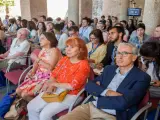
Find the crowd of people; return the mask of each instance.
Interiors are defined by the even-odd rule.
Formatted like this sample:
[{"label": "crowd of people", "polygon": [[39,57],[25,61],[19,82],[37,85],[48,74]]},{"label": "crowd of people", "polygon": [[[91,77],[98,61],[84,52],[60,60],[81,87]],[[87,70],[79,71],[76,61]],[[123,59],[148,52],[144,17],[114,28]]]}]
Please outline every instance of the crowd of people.
[{"label": "crowd of people", "polygon": [[[47,18],[43,15],[38,18],[33,18],[29,21],[20,17],[17,18],[19,19],[11,18],[7,15],[3,21],[0,19],[0,70],[7,67],[10,63],[13,70],[16,66],[26,64],[26,58],[19,58],[29,54],[30,51],[34,51],[34,49],[40,49],[39,55],[33,54],[29,57],[34,60],[32,70],[28,73],[25,81],[21,83],[21,85],[17,87],[16,94],[27,102],[28,120],[51,120],[53,116],[69,108],[76,99],[78,93],[84,88],[86,92],[94,96],[93,99],[86,104],[78,106],[71,112],[59,118],[59,120],[85,120],[96,119],[119,120],[129,120],[138,110],[138,106],[149,89],[151,97],[160,97],[160,42],[160,25],[157,25],[153,34],[147,35],[145,31],[146,29],[145,24],[141,21],[135,25],[135,23],[133,19],[119,21],[117,17],[113,16],[108,16],[108,18],[101,16],[101,19],[95,18],[93,20],[87,17],[83,18],[80,25],[76,25],[72,20],[58,18],[54,20],[50,17]],[[48,103],[43,98],[44,93],[51,94],[59,90],[68,92],[63,101],[59,102],[54,102]],[[95,80],[88,80],[90,73],[95,70],[104,71],[100,74],[95,73]],[[5,51],[1,49],[4,49],[8,39],[12,40],[10,47]],[[80,97],[77,103],[78,104],[84,100]],[[149,86],[151,82],[153,86]]]}]

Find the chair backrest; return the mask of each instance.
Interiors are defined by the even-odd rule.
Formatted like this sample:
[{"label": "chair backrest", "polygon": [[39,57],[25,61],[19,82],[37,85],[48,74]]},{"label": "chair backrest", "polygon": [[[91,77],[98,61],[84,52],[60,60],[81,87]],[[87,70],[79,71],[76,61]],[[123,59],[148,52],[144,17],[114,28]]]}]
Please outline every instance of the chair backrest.
[{"label": "chair backrest", "polygon": [[148,101],[149,103],[150,94],[148,90],[146,94],[140,103],[138,107],[140,108],[138,109],[140,109],[146,105],[147,105]]},{"label": "chair backrest", "polygon": [[90,80],[94,80],[94,75],[95,75],[93,70],[90,66],[90,73],[88,79]]},{"label": "chair backrest", "polygon": [[32,59],[32,55],[34,55],[38,56],[41,50],[40,49],[36,49],[32,51],[34,52],[31,53],[31,60],[33,64],[35,60],[34,59],[33,57]]}]

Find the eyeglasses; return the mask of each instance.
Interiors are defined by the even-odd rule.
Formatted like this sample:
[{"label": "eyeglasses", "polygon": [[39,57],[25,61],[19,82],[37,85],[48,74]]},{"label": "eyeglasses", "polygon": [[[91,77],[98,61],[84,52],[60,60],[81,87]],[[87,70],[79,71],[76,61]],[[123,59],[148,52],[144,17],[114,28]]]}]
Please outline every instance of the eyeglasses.
[{"label": "eyeglasses", "polygon": [[134,54],[132,53],[130,53],[125,51],[123,52],[118,52],[117,50],[116,55],[117,56],[123,55],[121,56],[126,57],[130,54]]},{"label": "eyeglasses", "polygon": [[147,63],[147,62],[150,63],[155,61],[154,58],[148,58],[141,56],[142,60]]},{"label": "eyeglasses", "polygon": [[90,36],[90,40],[97,40],[97,38],[91,38]]}]

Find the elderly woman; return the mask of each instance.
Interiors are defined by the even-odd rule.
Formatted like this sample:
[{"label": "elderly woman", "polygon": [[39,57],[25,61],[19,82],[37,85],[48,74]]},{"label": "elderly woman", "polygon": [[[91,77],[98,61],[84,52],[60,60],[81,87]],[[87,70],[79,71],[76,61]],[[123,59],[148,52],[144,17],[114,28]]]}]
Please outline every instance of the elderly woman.
[{"label": "elderly woman", "polygon": [[5,68],[9,65],[7,64],[9,64],[13,63],[11,67],[12,68],[17,67],[15,66],[22,64],[20,65],[24,65],[26,64],[26,60],[25,58],[23,59],[17,59],[15,62],[15,59],[21,56],[27,55],[28,52],[30,48],[30,45],[28,41],[27,40],[28,35],[29,33],[27,29],[25,28],[20,28],[22,29],[18,30],[17,34],[17,38],[15,38],[12,42],[10,49],[5,53],[4,54],[0,54],[0,69]]},{"label": "elderly woman", "polygon": [[93,66],[91,67],[93,67],[97,64],[98,64],[102,61],[106,54],[106,48],[107,48],[106,44],[104,44],[103,36],[101,30],[97,29],[93,30],[90,34],[90,40],[91,42],[86,45],[88,50],[89,63],[90,62]]},{"label": "elderly woman", "polygon": [[[67,56],[62,58],[58,63],[56,67],[51,74],[50,82],[47,84],[48,86],[47,90],[42,93],[35,98],[31,101],[29,103],[27,107],[28,108],[28,112],[29,120],[51,120],[52,116],[66,109],[74,102],[79,91],[83,88],[85,84],[90,71],[89,62],[88,64],[87,55],[87,49],[85,44],[84,41],[78,38],[69,38],[66,43],[67,47],[66,50],[66,54]],[[56,102],[48,103],[46,102],[41,98],[44,93],[51,93],[57,89],[61,89],[59,88],[64,89],[69,91],[67,95],[62,102]]]},{"label": "elderly woman", "polygon": [[39,88],[39,89],[35,86],[42,87],[37,85],[41,84],[50,78],[50,74],[53,69],[57,63],[61,58],[62,56],[60,51],[56,47],[58,43],[58,42],[54,34],[50,32],[44,32],[46,33],[42,33],[40,37],[40,45],[42,48],[42,49],[39,54],[38,57],[35,55],[30,56],[35,60],[33,67],[31,71],[28,75],[28,76],[27,80],[20,85],[17,89],[16,91],[18,95],[22,97],[24,99],[28,101],[29,101],[35,97],[39,92],[41,88]]}]

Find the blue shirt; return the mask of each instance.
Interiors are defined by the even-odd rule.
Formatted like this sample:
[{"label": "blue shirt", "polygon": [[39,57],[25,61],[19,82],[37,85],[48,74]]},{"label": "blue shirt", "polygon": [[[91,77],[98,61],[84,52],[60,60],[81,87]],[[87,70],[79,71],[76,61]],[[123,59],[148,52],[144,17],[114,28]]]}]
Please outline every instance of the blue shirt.
[{"label": "blue shirt", "polygon": [[89,27],[81,27],[79,30],[79,35],[84,38],[84,37],[88,39],[89,42],[89,36],[93,29],[91,26],[87,26]]},{"label": "blue shirt", "polygon": [[[117,90],[119,86],[128,74],[133,67],[131,67],[126,73],[122,75],[120,72],[120,70],[118,67],[116,70],[116,74],[106,89],[107,90],[104,90],[101,94],[101,96],[107,96],[105,95],[108,90],[116,91]],[[110,114],[115,115],[116,115],[116,111],[115,110],[107,109],[100,109],[103,111]],[[96,97],[95,99],[97,100],[92,102],[96,107],[97,105],[98,98]]]},{"label": "blue shirt", "polygon": [[130,38],[129,42],[133,44],[138,48],[140,48],[144,42],[148,41],[150,37],[149,35],[145,34],[144,35],[142,42],[142,44],[140,41],[137,35]]}]

